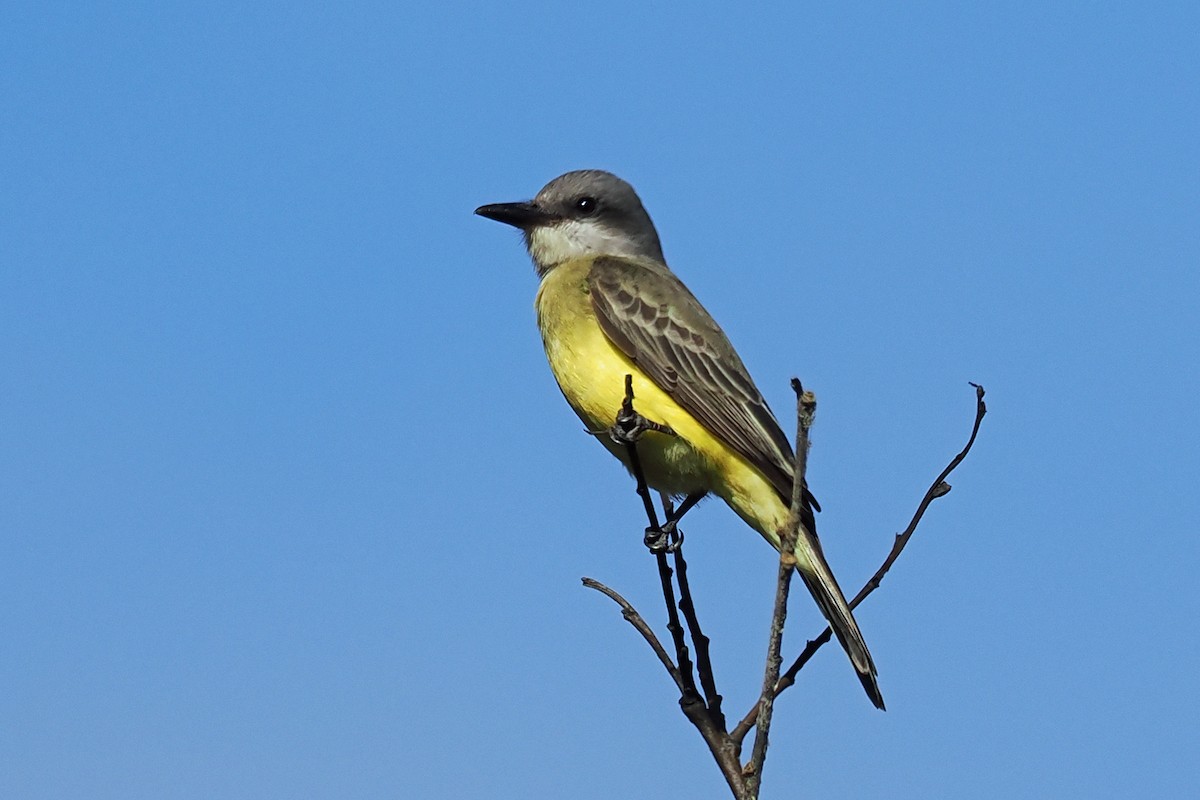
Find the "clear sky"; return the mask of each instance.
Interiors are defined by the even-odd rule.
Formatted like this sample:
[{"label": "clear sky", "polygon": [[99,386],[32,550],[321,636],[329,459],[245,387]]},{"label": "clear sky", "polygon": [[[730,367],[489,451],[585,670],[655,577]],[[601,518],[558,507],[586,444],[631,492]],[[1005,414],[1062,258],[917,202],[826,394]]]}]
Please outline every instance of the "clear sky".
[{"label": "clear sky", "polygon": [[[930,480],[965,439],[974,412],[969,380],[985,384],[991,411],[978,446],[882,588],[858,612],[890,711],[873,711],[842,655],[826,647],[779,704],[766,797],[1181,797],[1200,793],[1197,670],[1200,440],[1196,432],[1200,234],[1200,11],[1194,3],[780,4],[733,12],[728,4],[583,3],[7,3],[0,15],[0,790],[2,798],[585,798],[724,797],[724,784],[656,661],[610,602],[578,584],[585,574],[620,589],[658,626],[663,615],[631,480],[582,431],[549,377],[532,315],[535,278],[515,232],[470,213],[481,203],[523,199],[569,168],[610,168],[639,187],[672,265],[722,323],[788,430],[794,374],[820,398],[809,473],[829,561],[851,593],[876,568]],[[685,527],[695,589],[731,714],[748,708],[760,677],[775,566],[774,553],[718,502],[702,504]],[[784,649],[793,653],[822,627],[815,606],[798,595]]]}]

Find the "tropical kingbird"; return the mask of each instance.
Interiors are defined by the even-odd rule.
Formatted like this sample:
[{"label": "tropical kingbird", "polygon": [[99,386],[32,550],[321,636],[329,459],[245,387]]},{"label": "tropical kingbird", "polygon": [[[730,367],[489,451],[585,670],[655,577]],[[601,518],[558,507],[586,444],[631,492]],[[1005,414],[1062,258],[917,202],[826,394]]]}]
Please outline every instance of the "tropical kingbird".
[{"label": "tropical kingbird", "polygon": [[[532,201],[483,205],[475,213],[520,229],[541,282],[534,305],[549,365],[568,403],[604,446],[629,467],[628,449],[607,434],[623,404],[625,375],[631,375],[638,414],[671,430],[646,432],[636,443],[638,459],[648,485],[682,499],[681,509],[689,508],[710,492],[722,498],[740,517],[777,549],[788,519],[794,472],[793,448],[722,329],[666,264],[656,229],[631,185],[606,171],[584,170],[566,173],[547,184]],[[800,575],[849,657],[872,703],[883,709],[874,663],[846,600],[825,559],[816,532],[812,498],[806,487],[795,555]]]}]

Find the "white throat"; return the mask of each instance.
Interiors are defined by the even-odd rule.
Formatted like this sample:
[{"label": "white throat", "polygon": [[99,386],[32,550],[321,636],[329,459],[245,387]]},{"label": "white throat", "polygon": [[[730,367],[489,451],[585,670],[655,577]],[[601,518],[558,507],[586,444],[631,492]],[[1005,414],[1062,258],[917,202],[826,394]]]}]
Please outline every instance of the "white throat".
[{"label": "white throat", "polygon": [[589,255],[641,256],[640,249],[634,241],[619,232],[594,221],[562,220],[552,225],[540,226],[530,231],[527,237],[527,247],[540,275],[555,266],[569,260]]}]

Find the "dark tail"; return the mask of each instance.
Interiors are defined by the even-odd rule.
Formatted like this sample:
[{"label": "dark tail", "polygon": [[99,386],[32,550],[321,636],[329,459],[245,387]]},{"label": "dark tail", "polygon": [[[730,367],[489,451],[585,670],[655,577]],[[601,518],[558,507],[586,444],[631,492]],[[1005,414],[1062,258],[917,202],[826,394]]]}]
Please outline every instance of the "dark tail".
[{"label": "dark tail", "polygon": [[864,639],[849,606],[826,561],[819,545],[802,525],[796,549],[799,572],[804,582],[851,661],[868,696],[877,708],[885,710],[884,702],[876,679],[877,671]]}]

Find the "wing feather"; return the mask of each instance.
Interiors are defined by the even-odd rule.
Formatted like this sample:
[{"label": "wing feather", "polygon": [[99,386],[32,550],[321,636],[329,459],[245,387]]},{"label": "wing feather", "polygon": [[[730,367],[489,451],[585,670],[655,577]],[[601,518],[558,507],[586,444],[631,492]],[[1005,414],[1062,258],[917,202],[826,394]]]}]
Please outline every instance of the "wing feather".
[{"label": "wing feather", "polygon": [[590,299],[604,334],[657,384],[715,435],[764,474],[784,501],[790,500],[794,461],[790,443],[724,332],[682,282],[662,264],[614,257],[597,257],[589,274]]}]

